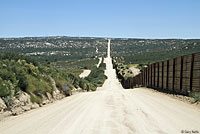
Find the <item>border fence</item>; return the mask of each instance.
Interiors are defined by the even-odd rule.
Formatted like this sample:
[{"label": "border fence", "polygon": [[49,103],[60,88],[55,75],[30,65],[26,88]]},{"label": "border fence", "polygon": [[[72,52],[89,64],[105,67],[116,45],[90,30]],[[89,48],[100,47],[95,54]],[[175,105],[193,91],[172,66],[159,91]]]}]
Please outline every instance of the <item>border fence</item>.
[{"label": "border fence", "polygon": [[164,90],[181,94],[188,95],[192,92],[200,92],[200,52],[198,53],[183,56],[169,60],[160,62],[154,63],[145,68],[143,72],[132,78],[126,79],[126,80],[119,74],[117,69],[115,67],[118,78],[121,79],[122,86],[127,89],[128,88],[133,88],[139,86],[145,86],[151,88],[160,89]]}]

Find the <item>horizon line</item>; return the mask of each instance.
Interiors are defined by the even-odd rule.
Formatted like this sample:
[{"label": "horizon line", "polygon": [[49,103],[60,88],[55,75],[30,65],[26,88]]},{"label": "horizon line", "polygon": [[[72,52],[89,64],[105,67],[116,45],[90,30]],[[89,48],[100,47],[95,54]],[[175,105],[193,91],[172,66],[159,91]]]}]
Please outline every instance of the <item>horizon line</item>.
[{"label": "horizon line", "polygon": [[5,39],[19,38],[17,39],[24,38],[38,38],[53,37],[64,37],[79,38],[100,38],[107,39],[105,38],[118,39],[200,39],[200,36],[199,38],[191,37],[184,38],[178,37],[121,37],[105,36],[82,36],[66,35],[41,35],[37,36],[10,36],[0,37],[0,39],[4,39],[7,38]]}]

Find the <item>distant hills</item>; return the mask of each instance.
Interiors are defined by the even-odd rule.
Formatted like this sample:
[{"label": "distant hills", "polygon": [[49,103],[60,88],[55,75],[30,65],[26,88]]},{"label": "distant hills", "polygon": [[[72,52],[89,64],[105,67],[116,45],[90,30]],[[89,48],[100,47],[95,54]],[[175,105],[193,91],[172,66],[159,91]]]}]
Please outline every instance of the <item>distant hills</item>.
[{"label": "distant hills", "polygon": [[[107,42],[106,38],[94,37],[81,37],[59,36],[49,36],[47,37],[34,37],[12,38],[0,38],[0,53],[7,51],[26,55],[30,56],[35,57],[41,61],[55,62],[60,61],[68,61],[80,59],[99,57],[106,56]],[[150,63],[164,60],[172,58],[183,55],[194,53],[200,51],[200,39],[152,39],[116,38],[111,39],[111,55],[117,57],[124,57],[126,63],[136,63],[134,64],[143,63]]]},{"label": "distant hills", "polygon": [[112,52],[112,56],[118,57],[123,56],[125,61],[127,63],[139,64],[144,63],[149,63],[161,61],[173,58],[180,56],[198,52],[200,52],[200,39],[130,39],[126,40],[114,39],[111,44]]}]

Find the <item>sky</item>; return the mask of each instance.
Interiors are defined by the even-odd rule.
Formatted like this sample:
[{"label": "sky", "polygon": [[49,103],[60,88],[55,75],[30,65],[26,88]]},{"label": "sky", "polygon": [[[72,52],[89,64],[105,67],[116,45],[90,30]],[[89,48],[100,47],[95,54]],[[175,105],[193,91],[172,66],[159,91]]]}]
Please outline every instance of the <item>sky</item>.
[{"label": "sky", "polygon": [[90,37],[112,37],[119,38],[117,37],[128,38],[200,38],[200,0],[0,0],[0,38],[7,37],[12,37],[57,36],[67,36]]}]

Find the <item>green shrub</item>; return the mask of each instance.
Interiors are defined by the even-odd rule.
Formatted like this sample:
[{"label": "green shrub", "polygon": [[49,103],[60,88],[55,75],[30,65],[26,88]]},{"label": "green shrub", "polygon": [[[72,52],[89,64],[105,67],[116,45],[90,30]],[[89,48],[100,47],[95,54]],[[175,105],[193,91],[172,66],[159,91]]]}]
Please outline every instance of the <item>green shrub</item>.
[{"label": "green shrub", "polygon": [[194,98],[196,101],[200,101],[200,92],[193,92],[193,94],[192,92],[190,96]]},{"label": "green shrub", "polygon": [[0,76],[0,97],[4,97],[9,95],[10,94],[10,90],[8,86],[6,84],[2,79]]},{"label": "green shrub", "polygon": [[13,83],[16,83],[16,79],[15,74],[5,69],[1,69],[3,70],[0,70],[0,77],[4,80],[9,80]]},{"label": "green shrub", "polygon": [[51,93],[52,88],[51,88],[49,84],[48,86],[48,83],[41,79],[38,79],[34,77],[29,75],[28,78],[28,86],[26,91],[29,93],[33,93],[37,95],[45,94],[47,92]]},{"label": "green shrub", "polygon": [[88,82],[82,79],[79,83],[79,87],[83,89],[83,90],[87,90],[87,84]]},{"label": "green shrub", "polygon": [[55,80],[56,83],[56,87],[61,90],[63,90],[64,86],[63,88],[63,81],[61,80]]},{"label": "green shrub", "polygon": [[96,87],[92,84],[90,84],[90,90],[92,91],[96,91]]},{"label": "green shrub", "polygon": [[65,82],[63,84],[63,93],[64,91],[65,95],[70,96],[72,94],[71,89],[71,84],[69,84]]},{"label": "green shrub", "polygon": [[87,91],[96,91],[97,86],[98,87],[101,87],[106,79],[107,79],[107,76],[104,75],[104,71],[106,68],[106,64],[102,62],[99,67],[100,68],[94,67],[91,71],[91,73],[85,78],[86,82],[87,80],[89,84],[84,85],[84,89],[86,88]]},{"label": "green shrub", "polygon": [[18,85],[23,91],[27,91],[26,90],[28,86],[28,79],[26,74],[23,70],[19,70],[21,71],[17,72],[17,79],[19,80]]},{"label": "green shrub", "polygon": [[[68,92],[75,87],[78,88],[80,87],[85,90],[94,90],[97,88],[93,85],[95,84],[90,83],[86,80],[81,79],[78,75],[81,71],[76,69],[62,69],[62,70],[50,65],[45,64],[41,64],[38,62],[29,57],[11,53],[8,53],[0,55],[0,97],[3,97],[16,95],[17,92],[21,90],[28,93],[32,96],[32,101],[35,102],[39,103],[41,102],[41,98],[39,98],[47,92],[52,93],[53,87],[53,83],[51,79],[52,78],[55,80],[57,88],[61,90],[67,94],[71,92]],[[95,62],[96,64],[97,60],[95,59],[90,59],[87,61],[90,65]],[[98,72],[94,73],[93,72],[94,77],[98,78]],[[81,64],[86,62],[82,61]],[[102,65],[102,68],[104,68],[104,65]]]},{"label": "green shrub", "polygon": [[42,103],[42,99],[39,97],[35,95],[30,94],[32,95],[30,95],[31,102],[36,102],[34,103],[41,104]]},{"label": "green shrub", "polygon": [[100,68],[104,70],[106,69],[106,64],[105,63],[101,63],[99,67]]}]

